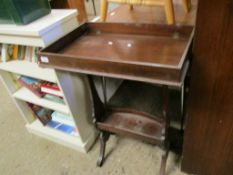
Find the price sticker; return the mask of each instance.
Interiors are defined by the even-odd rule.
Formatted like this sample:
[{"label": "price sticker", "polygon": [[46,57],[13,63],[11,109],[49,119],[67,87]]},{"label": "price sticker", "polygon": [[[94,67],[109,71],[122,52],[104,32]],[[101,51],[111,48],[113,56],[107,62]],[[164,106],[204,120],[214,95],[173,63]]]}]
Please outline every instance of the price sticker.
[{"label": "price sticker", "polygon": [[50,62],[49,61],[48,57],[42,56],[40,57],[41,61],[41,62],[46,63]]}]

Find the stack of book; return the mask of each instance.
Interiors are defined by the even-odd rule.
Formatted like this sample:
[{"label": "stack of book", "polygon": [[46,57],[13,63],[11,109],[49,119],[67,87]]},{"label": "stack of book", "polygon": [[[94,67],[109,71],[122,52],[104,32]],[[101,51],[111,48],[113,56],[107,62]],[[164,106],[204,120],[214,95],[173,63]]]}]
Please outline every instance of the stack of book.
[{"label": "stack of book", "polygon": [[44,81],[29,77],[25,76],[21,76],[17,79],[21,86],[23,86],[30,90],[32,93],[41,98],[47,99],[47,100],[59,103],[64,104],[64,101],[62,97],[62,93],[58,87],[55,83],[51,83]]},{"label": "stack of book", "polygon": [[[55,129],[66,133],[73,136],[78,136],[78,132],[72,117],[68,115],[55,111],[50,110],[30,103],[28,103],[29,107],[31,108],[35,115],[41,122],[44,125]],[[29,77],[25,76],[17,76],[17,80],[21,86],[25,87],[38,97],[41,98],[45,99],[58,103],[64,104],[63,96],[61,91],[57,85],[57,84],[44,81]]]},{"label": "stack of book", "polygon": [[32,110],[37,118],[40,120],[43,125],[44,125],[48,124],[51,120],[52,119],[51,115],[53,111],[48,109],[43,108],[39,106],[29,103],[28,104],[28,105]]},{"label": "stack of book", "polygon": [[73,136],[78,136],[78,132],[74,122],[72,118],[71,117],[71,116],[55,111],[51,114],[52,119],[48,122],[46,126],[50,127],[63,132]]},{"label": "stack of book", "polygon": [[63,97],[62,93],[57,84],[49,82],[44,82],[41,86],[41,91],[48,94],[54,95],[59,97]]},{"label": "stack of book", "polygon": [[38,50],[38,48],[34,47],[25,46],[9,44],[2,44],[1,51],[2,55],[1,57],[1,61],[4,62],[11,60],[26,60],[32,62],[37,62],[38,60],[37,54]]},{"label": "stack of book", "polygon": [[48,100],[63,104],[64,104],[63,95],[57,84],[49,82],[43,82],[41,86],[41,93],[42,91],[45,95],[44,98]]},{"label": "stack of book", "polygon": [[41,91],[41,86],[43,82],[43,81],[29,77],[25,76],[21,76],[18,78],[18,82],[23,86],[30,90],[30,91],[39,97],[42,97],[46,94]]}]

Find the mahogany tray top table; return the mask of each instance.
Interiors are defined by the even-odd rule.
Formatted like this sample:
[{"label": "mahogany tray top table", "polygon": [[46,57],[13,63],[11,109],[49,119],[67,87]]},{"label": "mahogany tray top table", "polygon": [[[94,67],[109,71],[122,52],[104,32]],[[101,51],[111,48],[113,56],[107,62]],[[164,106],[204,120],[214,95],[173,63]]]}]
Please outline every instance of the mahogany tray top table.
[{"label": "mahogany tray top table", "polygon": [[[126,80],[116,93],[122,94],[118,101],[124,101],[125,104],[130,102],[134,102],[140,97],[142,107],[149,108],[157,103],[161,111],[162,118],[155,117],[157,114],[151,114],[150,110],[142,111],[135,107],[133,109],[131,104],[125,108],[124,105],[116,107],[115,103],[107,102],[105,95],[104,102],[103,104],[98,96],[91,76],[89,76],[89,80],[92,93],[95,113],[95,123],[97,127],[101,132],[100,139],[101,147],[100,156],[96,164],[101,166],[104,160],[105,144],[110,134],[113,133],[128,136],[149,142],[153,144],[157,144],[165,150],[161,162],[160,174],[165,174],[166,161],[169,148],[168,133],[170,118],[168,114],[169,94],[168,86],[182,88],[184,80],[189,64],[187,54],[191,44],[193,27],[189,26],[162,25],[150,24],[114,23],[85,23],[50,46],[40,51],[39,56],[40,65],[44,67],[51,67],[57,69],[86,74],[91,75],[124,79]],[[106,84],[103,77],[102,83],[104,95],[106,91]],[[146,101],[150,101],[153,105],[143,105]],[[152,85],[158,85],[157,90],[150,87]],[[130,97],[133,91],[136,91],[136,96]],[[132,90],[125,91],[129,86]],[[117,94],[111,98],[117,99]],[[157,99],[161,99],[159,104]]]}]

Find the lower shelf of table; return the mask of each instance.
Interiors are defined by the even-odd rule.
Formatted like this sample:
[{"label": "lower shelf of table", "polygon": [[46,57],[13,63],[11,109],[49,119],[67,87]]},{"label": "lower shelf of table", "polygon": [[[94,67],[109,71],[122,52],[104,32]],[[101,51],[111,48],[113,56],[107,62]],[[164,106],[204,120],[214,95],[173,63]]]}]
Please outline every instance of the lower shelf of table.
[{"label": "lower shelf of table", "polygon": [[123,136],[127,136],[146,141],[153,144],[160,144],[164,141],[165,137],[163,136],[163,132],[165,132],[165,129],[164,122],[159,119],[153,118],[147,114],[145,113],[128,110],[116,110],[111,112],[105,120],[105,121],[96,123],[98,127],[102,130],[123,135]]},{"label": "lower shelf of table", "polygon": [[29,132],[57,143],[61,144],[65,146],[76,150],[82,152],[86,153],[92,145],[94,141],[96,138],[97,134],[95,133],[90,134],[90,135],[89,139],[85,142],[82,141],[80,137],[76,136],[72,136],[65,133],[63,133],[52,128],[47,127],[42,125],[39,120],[35,120],[35,121],[29,124],[26,124],[26,128],[27,128]]}]

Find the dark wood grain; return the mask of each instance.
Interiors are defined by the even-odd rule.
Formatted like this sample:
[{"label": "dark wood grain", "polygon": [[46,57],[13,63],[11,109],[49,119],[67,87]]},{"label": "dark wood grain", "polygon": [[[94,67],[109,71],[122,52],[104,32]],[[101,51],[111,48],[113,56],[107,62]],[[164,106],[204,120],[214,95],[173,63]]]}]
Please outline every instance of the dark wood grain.
[{"label": "dark wood grain", "polygon": [[160,145],[162,144],[165,138],[162,137],[162,133],[163,125],[152,118],[146,117],[147,115],[145,114],[134,112],[133,111],[117,110],[113,109],[107,119],[103,122],[98,122],[97,125],[98,128],[112,133],[116,133],[125,137],[127,136],[130,137],[148,142],[148,143]]},{"label": "dark wood grain", "polygon": [[95,33],[97,32],[101,34],[102,33],[124,34],[136,35],[140,35],[147,36],[145,35],[154,36],[164,36],[176,39],[182,39],[187,40],[189,37],[192,30],[192,25],[181,25],[183,26],[175,25],[170,25],[168,28],[168,25],[162,24],[149,24],[141,22],[142,23],[126,23],[128,22],[123,23],[117,22],[119,23],[110,22],[108,23],[97,23],[87,23],[90,27],[91,33]]},{"label": "dark wood grain", "polygon": [[196,31],[194,39],[194,47],[193,52],[194,56],[192,65],[190,94],[189,99],[187,125],[185,131],[183,153],[182,170],[192,174],[211,175],[233,175],[233,76],[232,72],[233,68],[233,1],[227,0],[215,0],[211,1],[205,0],[200,0],[197,17]]},{"label": "dark wood grain", "polygon": [[89,74],[100,75],[111,77],[142,81],[176,86],[180,86],[183,80],[183,76],[187,70],[187,66],[185,58],[192,38],[192,26],[170,26],[151,24],[125,24],[121,23],[117,24],[109,23],[88,23],[81,26],[55,43],[41,51],[38,55],[48,57],[49,61],[48,63],[41,62],[41,65],[54,67],[59,69],[76,71]]},{"label": "dark wood grain", "polygon": [[[161,157],[160,172],[161,175],[165,175],[166,166],[166,162],[169,149],[169,135],[170,111],[172,116],[175,112],[168,102],[175,102],[177,105],[180,102],[179,97],[170,99],[174,94],[169,92],[168,86],[155,86],[150,84],[131,81],[124,81],[120,87],[111,99],[104,106],[104,110],[105,112],[103,117],[99,119],[99,115],[96,113],[98,117],[95,121],[97,127],[101,132],[100,142],[101,144],[100,154],[97,162],[97,166],[101,166],[104,161],[104,155],[106,143],[106,139],[103,137],[106,133],[109,134],[114,134],[121,135],[145,141],[152,144],[156,144],[160,146],[164,151]],[[99,99],[96,92],[95,88],[93,86],[93,80],[89,75],[89,79],[91,86],[95,107],[94,105],[94,109],[100,111],[97,109],[103,108],[95,105],[99,103],[103,104]],[[177,113],[180,113],[179,109]]]}]

